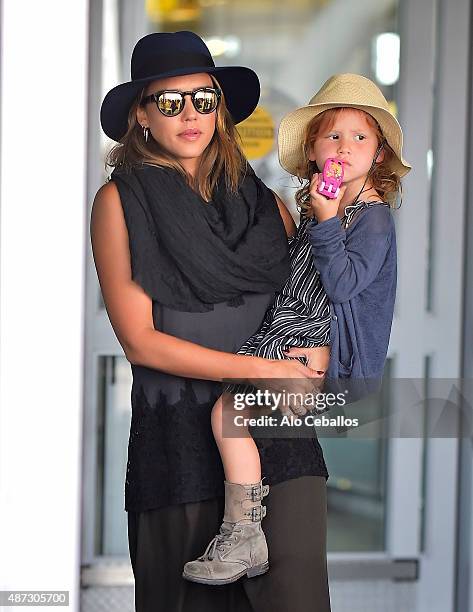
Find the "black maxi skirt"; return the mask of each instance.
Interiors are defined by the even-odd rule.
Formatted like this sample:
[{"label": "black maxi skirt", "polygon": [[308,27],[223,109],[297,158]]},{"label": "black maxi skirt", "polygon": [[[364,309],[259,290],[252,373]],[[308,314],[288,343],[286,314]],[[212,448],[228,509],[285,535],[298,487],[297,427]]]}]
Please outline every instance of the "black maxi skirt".
[{"label": "black maxi skirt", "polygon": [[199,502],[182,504],[141,512],[128,512],[128,535],[130,555],[135,581],[135,612],[331,612],[327,572],[326,547],[326,481],[324,476],[303,476],[271,486],[269,494],[264,503],[267,507],[267,515],[263,522],[263,528],[268,542],[270,570],[264,575],[252,578],[243,578],[230,585],[212,586],[189,582],[181,577],[185,562],[196,559],[219,530],[222,521],[224,506],[224,497]]}]

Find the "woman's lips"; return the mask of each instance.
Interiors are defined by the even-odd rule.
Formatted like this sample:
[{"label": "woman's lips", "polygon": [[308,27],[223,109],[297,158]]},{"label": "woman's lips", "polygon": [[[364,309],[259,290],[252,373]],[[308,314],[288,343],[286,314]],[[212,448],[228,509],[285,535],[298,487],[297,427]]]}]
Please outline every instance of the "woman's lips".
[{"label": "woman's lips", "polygon": [[186,140],[191,142],[197,140],[201,135],[201,131],[196,129],[188,129],[178,135],[180,137]]}]

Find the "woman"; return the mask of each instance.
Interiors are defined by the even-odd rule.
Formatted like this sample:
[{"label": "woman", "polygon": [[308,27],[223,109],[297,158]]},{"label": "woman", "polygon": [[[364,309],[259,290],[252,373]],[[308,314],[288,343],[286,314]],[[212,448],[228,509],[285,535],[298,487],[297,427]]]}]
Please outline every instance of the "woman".
[{"label": "woman", "polygon": [[294,224],[283,204],[257,179],[238,148],[234,125],[250,115],[259,100],[259,81],[251,69],[239,67],[216,68],[206,45],[192,32],[148,34],[136,44],[131,61],[132,80],[114,88],[105,96],[101,111],[102,127],[108,136],[120,143],[109,155],[109,164],[115,166],[111,181],[99,189],[92,209],[91,238],[97,271],[109,318],[133,370],[132,411],[125,493],[130,553],[135,579],[136,610],[244,612],[330,610],[326,565],[326,466],[317,439],[256,439],[263,471],[272,489],[265,529],[271,552],[269,573],[223,586],[209,586],[183,580],[182,565],[200,554],[220,522],[223,511],[223,467],[211,430],[210,413],[225,378],[260,385],[259,379],[298,379],[299,390],[310,390],[316,373],[298,361],[280,361],[233,354],[259,326],[275,294],[290,274],[286,235],[294,233]]}]

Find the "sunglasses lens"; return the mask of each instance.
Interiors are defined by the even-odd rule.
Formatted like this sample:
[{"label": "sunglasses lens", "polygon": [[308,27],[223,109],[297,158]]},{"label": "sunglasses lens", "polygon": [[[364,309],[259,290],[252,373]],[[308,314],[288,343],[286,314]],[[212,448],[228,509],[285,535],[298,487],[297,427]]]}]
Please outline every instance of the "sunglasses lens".
[{"label": "sunglasses lens", "polygon": [[158,99],[158,107],[161,113],[167,116],[174,116],[180,113],[182,109],[184,104],[184,100],[181,94],[177,92],[165,92],[160,95]]},{"label": "sunglasses lens", "polygon": [[195,91],[194,96],[194,104],[197,111],[201,113],[206,114],[214,111],[217,106],[218,102],[218,96],[216,90],[207,89],[204,89]]}]

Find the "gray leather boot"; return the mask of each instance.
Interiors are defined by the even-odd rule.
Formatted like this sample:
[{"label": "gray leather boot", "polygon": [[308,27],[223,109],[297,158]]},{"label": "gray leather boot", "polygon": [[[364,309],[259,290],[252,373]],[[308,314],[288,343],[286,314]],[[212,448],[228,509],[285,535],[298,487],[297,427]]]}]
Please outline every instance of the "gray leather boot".
[{"label": "gray leather boot", "polygon": [[262,485],[262,481],[254,484],[238,484],[225,482],[225,511],[222,524],[219,532],[212,540],[201,557],[194,561],[187,562],[184,567],[183,577],[191,581],[213,585],[227,584],[235,581],[245,575],[251,577],[263,574],[269,570],[267,542],[260,523],[266,514],[266,507],[261,505],[261,500],[269,493],[269,485]]}]

